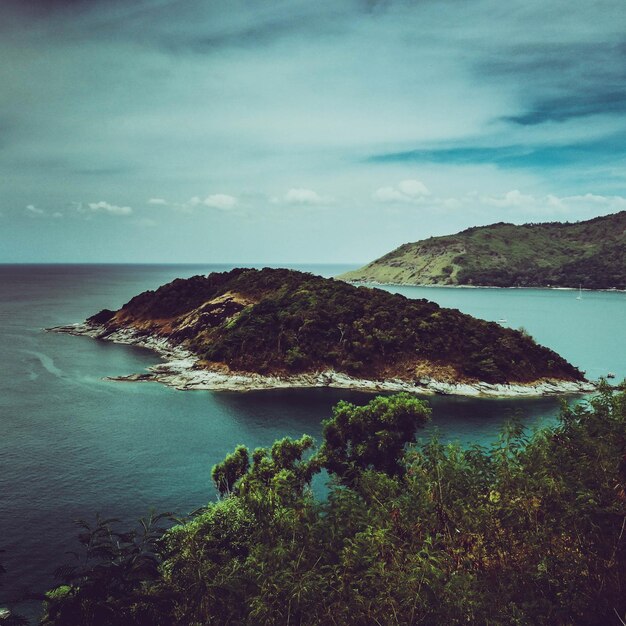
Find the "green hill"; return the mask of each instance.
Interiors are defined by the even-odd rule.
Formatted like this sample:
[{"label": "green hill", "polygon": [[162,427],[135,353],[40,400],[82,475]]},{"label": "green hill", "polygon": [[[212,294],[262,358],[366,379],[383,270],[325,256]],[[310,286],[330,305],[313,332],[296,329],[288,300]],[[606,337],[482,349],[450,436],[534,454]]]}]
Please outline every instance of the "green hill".
[{"label": "green hill", "polygon": [[338,277],[346,281],[425,285],[476,285],[506,287],[565,287],[595,289],[626,289],[626,210],[616,214],[576,223],[562,223],[556,222],[519,225],[500,223],[487,226],[470,228],[455,235],[436,237],[404,245],[359,269]]},{"label": "green hill", "polygon": [[395,379],[416,382],[424,377],[445,382],[530,383],[546,378],[569,381],[583,380],[582,374],[553,351],[538,345],[526,334],[475,318],[426,300],[408,299],[400,295],[289,270],[267,268],[262,270],[246,269],[176,280],[157,289],[138,295],[116,312],[105,310],[89,319],[88,323],[98,328],[97,336],[103,338],[124,329],[153,338],[163,338],[192,352],[205,368],[270,375],[284,375],[332,370],[363,378],[380,380]]}]

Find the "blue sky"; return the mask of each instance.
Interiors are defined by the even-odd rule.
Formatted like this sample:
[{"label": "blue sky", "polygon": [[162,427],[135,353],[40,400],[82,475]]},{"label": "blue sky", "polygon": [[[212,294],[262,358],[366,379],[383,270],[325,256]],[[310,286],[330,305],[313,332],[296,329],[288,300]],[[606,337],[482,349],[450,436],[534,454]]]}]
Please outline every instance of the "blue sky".
[{"label": "blue sky", "polygon": [[587,1],[395,0],[288,0],[138,0],[120,3],[110,0],[3,0],[0,13],[0,262],[365,262],[406,242],[486,223],[585,219],[626,209],[626,13],[622,0]]}]

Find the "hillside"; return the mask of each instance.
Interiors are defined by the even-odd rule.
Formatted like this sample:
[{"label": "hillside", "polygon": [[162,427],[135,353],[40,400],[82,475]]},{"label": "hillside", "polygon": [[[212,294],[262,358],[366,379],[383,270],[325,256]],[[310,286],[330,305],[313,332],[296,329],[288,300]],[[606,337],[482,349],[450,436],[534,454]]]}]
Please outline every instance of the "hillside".
[{"label": "hillside", "polygon": [[197,358],[197,367],[232,373],[251,372],[267,376],[286,376],[306,372],[332,371],[367,379],[417,381],[425,378],[456,383],[475,381],[490,383],[531,383],[545,379],[564,381],[583,381],[582,374],[553,351],[538,345],[527,335],[424,300],[415,300],[376,289],[352,286],[344,282],[289,270],[267,268],[262,270],[240,269],[174,281],[157,289],[137,295],[118,311],[104,310],[88,320],[89,335],[107,339],[118,337],[120,331],[182,347]]},{"label": "hillside", "polygon": [[545,223],[518,225],[502,223],[481,227],[470,228],[455,235],[436,237],[404,245],[359,269],[338,277],[346,281],[425,285],[476,285],[506,287],[564,287],[594,289],[626,289],[626,210],[616,214],[576,223]]}]

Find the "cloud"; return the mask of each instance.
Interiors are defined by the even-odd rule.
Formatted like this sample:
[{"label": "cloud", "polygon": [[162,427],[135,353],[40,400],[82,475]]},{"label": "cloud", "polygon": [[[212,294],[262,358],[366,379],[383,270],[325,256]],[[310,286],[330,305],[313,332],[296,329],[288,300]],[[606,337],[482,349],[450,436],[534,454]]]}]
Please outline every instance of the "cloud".
[{"label": "cloud", "polygon": [[531,104],[527,110],[520,114],[504,117],[505,120],[521,126],[532,126],[552,122],[563,122],[577,117],[581,118],[597,115],[624,115],[626,111],[626,91],[606,91],[602,93],[586,94],[574,94],[567,97],[562,97],[553,99],[539,100]]},{"label": "cloud", "polygon": [[497,195],[483,195],[475,193],[469,193],[457,198],[437,198],[435,203],[446,208],[465,210],[470,207],[475,208],[490,207],[506,214],[518,221],[527,219],[531,216],[547,216],[560,215],[562,220],[563,215],[585,215],[604,214],[626,210],[626,198],[619,195],[608,196],[589,193],[577,195],[561,196],[552,193],[540,195],[528,194],[516,189]]},{"label": "cloud", "polygon": [[119,206],[103,201],[93,202],[87,204],[88,209],[79,208],[79,210],[84,212],[88,210],[95,213],[102,213],[119,216],[126,216],[133,213],[133,209],[128,206]]},{"label": "cloud", "polygon": [[618,195],[612,196],[606,196],[589,193],[582,195],[577,195],[565,197],[559,200],[565,203],[577,203],[591,205],[597,205],[610,208],[619,211],[626,209],[626,198]]},{"label": "cloud", "polygon": [[589,118],[593,116],[617,116],[626,114],[626,90],[621,87],[623,80],[623,66],[626,59],[626,50],[621,36],[611,32],[611,28],[607,28],[603,34],[593,33],[591,39],[576,41],[566,40],[513,42],[506,54],[495,60],[490,58],[479,64],[479,71],[498,80],[506,80],[511,76],[517,76],[525,88],[520,95],[521,112],[503,117],[504,121],[523,126],[535,126],[552,122],[561,123],[578,118]]},{"label": "cloud", "polygon": [[399,190],[406,195],[410,197],[418,197],[423,196],[430,195],[430,191],[428,189],[425,184],[420,181],[414,180],[403,180],[398,186]]},{"label": "cloud", "polygon": [[208,196],[203,202],[205,206],[222,210],[228,210],[234,208],[238,203],[237,198],[227,194],[219,193]]},{"label": "cloud", "polygon": [[222,193],[218,193],[210,195],[203,199],[198,196],[193,196],[185,205],[179,205],[183,208],[190,208],[202,206],[226,211],[235,208],[238,203],[238,199],[234,196]]},{"label": "cloud", "polygon": [[45,210],[40,208],[33,204],[30,204],[25,207],[25,213],[31,217],[44,216],[48,217],[57,218],[63,217],[62,213],[58,211],[55,211],[51,213]]},{"label": "cloud", "polygon": [[[171,242],[169,255],[204,259],[207,227],[212,228],[214,258],[298,259],[369,256],[365,241],[381,253],[412,229],[422,236],[513,216],[517,219],[590,217],[620,204],[616,197],[626,191],[626,15],[622,1],[518,0],[505,8],[500,0],[449,2],[394,0],[282,0],[221,2],[157,0],[124,3],[95,0],[0,0],[0,57],[11,61],[0,65],[3,92],[0,116],[0,168],[4,172],[1,206],[7,220],[27,223],[13,243],[0,239],[0,255],[21,257],[37,241],[32,236],[57,207],[66,214],[64,236],[50,232],[50,259],[67,255],[67,240],[81,241],[76,260],[91,255],[109,256],[125,241],[128,210],[135,218],[159,216],[154,235]],[[147,238],[123,253],[136,260],[153,258],[153,245]],[[85,204],[79,221],[69,203],[73,198],[110,198],[118,202]],[[381,209],[404,214],[381,228],[377,215]],[[42,218],[26,220],[26,204],[47,207]],[[309,233],[307,248],[290,244],[304,229]],[[84,219],[98,219],[100,229],[86,230]],[[589,190],[604,200],[585,197]],[[418,185],[427,181],[429,196]]]},{"label": "cloud", "polygon": [[283,200],[286,204],[301,205],[319,205],[327,202],[331,199],[322,197],[316,192],[310,189],[302,188],[291,188],[285,194]]},{"label": "cloud", "polygon": [[[540,194],[526,193],[516,189],[494,194],[471,191],[457,195],[441,195],[431,194],[419,196],[417,186],[404,186],[405,190],[414,189],[416,198],[428,198],[427,208],[432,214],[443,213],[449,215],[456,214],[471,215],[474,221],[478,219],[490,223],[502,218],[520,223],[527,221],[553,219],[584,219],[600,214],[604,214],[626,210],[626,197],[619,195],[604,195],[589,193],[574,195],[561,195],[554,193]],[[403,193],[396,187],[383,187],[377,190],[375,197],[378,201],[391,205],[389,210],[393,211],[393,205],[399,203],[420,202]]]},{"label": "cloud", "polygon": [[[536,204],[537,200],[531,195],[522,194],[518,189],[512,190],[500,196],[482,196],[481,201],[484,205],[502,208],[525,208]],[[556,199],[555,195],[550,198]]]},{"label": "cloud", "polygon": [[42,215],[46,212],[43,209],[39,208],[32,204],[30,204],[25,207],[25,209],[29,215],[33,216],[38,215]]},{"label": "cloud", "polygon": [[421,203],[426,197],[430,196],[430,191],[423,182],[412,179],[402,181],[395,187],[388,186],[377,189],[374,195],[374,199],[380,202],[387,203]]},{"label": "cloud", "polygon": [[410,200],[403,194],[398,190],[393,187],[382,187],[377,190],[374,195],[375,199],[381,202],[402,202]]},{"label": "cloud", "polygon": [[436,148],[409,150],[374,154],[366,158],[366,162],[378,164],[407,164],[411,163],[449,165],[472,166],[479,164],[492,164],[504,169],[526,169],[530,170],[565,169],[571,166],[615,161],[616,157],[626,158],[626,130],[622,133],[573,141],[553,140],[539,137],[537,141],[517,144],[471,145],[441,146]]}]

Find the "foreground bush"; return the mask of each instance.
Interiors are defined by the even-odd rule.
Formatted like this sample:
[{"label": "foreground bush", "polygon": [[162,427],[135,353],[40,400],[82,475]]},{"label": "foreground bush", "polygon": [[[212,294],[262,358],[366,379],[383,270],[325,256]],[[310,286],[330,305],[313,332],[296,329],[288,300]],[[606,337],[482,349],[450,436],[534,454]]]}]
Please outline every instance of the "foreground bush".
[{"label": "foreground bush", "polygon": [[[241,447],[212,470],[222,498],[170,530],[155,542],[147,525],[143,534],[123,535],[123,544],[105,523],[116,550],[104,549],[78,570],[67,573],[66,585],[49,594],[43,625],[142,624],[190,626],[212,624],[619,624],[626,616],[626,396],[605,389],[588,404],[563,409],[558,426],[528,435],[519,426],[510,426],[490,448],[443,445],[435,439],[421,445],[412,445],[415,429],[428,418],[428,408],[408,395],[379,398],[360,408],[342,402],[324,426],[325,441],[317,454],[311,454],[312,439],[278,441],[272,448],[250,452]],[[315,500],[310,489],[311,477],[325,467],[332,482],[326,500]]]}]

